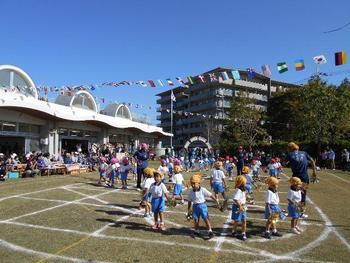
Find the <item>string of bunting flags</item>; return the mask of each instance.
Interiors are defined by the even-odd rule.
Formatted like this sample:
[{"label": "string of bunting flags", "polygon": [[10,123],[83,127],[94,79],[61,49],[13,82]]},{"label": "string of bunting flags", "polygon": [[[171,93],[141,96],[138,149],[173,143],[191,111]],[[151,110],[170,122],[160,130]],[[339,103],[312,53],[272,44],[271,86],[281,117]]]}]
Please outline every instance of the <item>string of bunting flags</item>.
[{"label": "string of bunting flags", "polygon": [[[149,80],[142,80],[134,81],[126,80],[115,82],[104,82],[100,84],[72,85],[57,86],[39,85],[37,87],[38,94],[44,93],[47,98],[48,92],[56,92],[68,96],[73,96],[75,91],[83,90],[94,91],[97,89],[104,87],[111,87],[130,86],[137,85],[143,87],[149,87],[153,88],[160,87],[175,87],[174,81],[170,78],[166,78],[165,81],[163,79]],[[191,76],[187,76],[185,80],[180,77],[174,77],[180,86],[187,87],[194,85],[195,81],[200,83],[215,82],[222,80],[234,79],[235,80],[241,79],[239,70],[225,71],[202,74],[195,77]],[[339,51],[334,54],[334,61],[336,67],[347,63],[347,55],[346,51]],[[305,64],[304,59],[301,58],[294,61],[294,66],[296,71],[301,71],[305,69]],[[281,74],[286,72],[289,70],[287,62],[277,62],[277,71]],[[313,57],[314,64],[321,65],[328,62],[324,54]],[[261,66],[263,76],[269,77],[273,74],[270,65],[265,64]],[[247,68],[247,75],[248,79],[254,79],[256,72],[254,68]],[[152,107],[138,104],[126,103],[135,107],[152,109]],[[15,87],[5,87],[11,91],[20,90],[24,87],[17,86]],[[107,102],[106,98],[98,98],[103,103]],[[33,89],[31,86],[29,89]]]}]

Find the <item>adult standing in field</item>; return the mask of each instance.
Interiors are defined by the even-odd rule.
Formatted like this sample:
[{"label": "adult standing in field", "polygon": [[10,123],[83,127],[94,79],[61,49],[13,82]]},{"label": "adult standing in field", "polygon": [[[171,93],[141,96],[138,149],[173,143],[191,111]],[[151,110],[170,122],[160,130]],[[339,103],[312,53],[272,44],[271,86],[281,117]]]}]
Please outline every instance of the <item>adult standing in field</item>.
[{"label": "adult standing in field", "polygon": [[242,175],[242,171],[246,157],[246,152],[243,148],[243,146],[239,146],[235,154],[236,163],[237,171],[237,176],[240,175]]},{"label": "adult standing in field", "polygon": [[349,159],[350,161],[349,155],[349,151],[346,149],[344,149],[342,153],[341,160],[342,158],[342,170],[345,171],[348,169]]},{"label": "adult standing in field", "polygon": [[[302,189],[301,203],[304,207],[305,206],[306,200],[306,195],[308,184],[309,186],[308,166],[309,162],[311,164],[313,171],[313,175],[312,173],[313,178],[317,178],[316,173],[316,167],[315,162],[311,156],[307,153],[303,151],[299,151],[299,146],[293,142],[292,142],[288,144],[288,150],[289,152],[286,158],[286,164],[288,164],[289,162],[293,175],[291,176],[300,178],[303,184]],[[308,216],[302,213],[301,216],[302,217],[306,218]]]},{"label": "adult standing in field", "polygon": [[331,148],[328,153],[328,157],[329,167],[330,169],[335,170],[335,158],[336,154],[335,153]]},{"label": "adult standing in field", "polygon": [[136,160],[137,166],[137,189],[141,190],[141,182],[143,175],[143,170],[148,166],[149,154],[148,147],[146,143],[142,143],[140,146],[140,148],[135,152],[133,156]]}]

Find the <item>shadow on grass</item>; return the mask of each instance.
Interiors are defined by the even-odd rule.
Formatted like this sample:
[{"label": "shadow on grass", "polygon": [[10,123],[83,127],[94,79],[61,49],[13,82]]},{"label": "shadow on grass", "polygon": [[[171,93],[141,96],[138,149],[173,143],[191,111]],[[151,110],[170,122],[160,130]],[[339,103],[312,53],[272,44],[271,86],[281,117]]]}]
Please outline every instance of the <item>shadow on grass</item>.
[{"label": "shadow on grass", "polygon": [[106,210],[98,209],[94,211],[99,212],[105,213],[109,215],[118,216],[125,216],[131,214],[129,213],[128,213],[116,210]]}]

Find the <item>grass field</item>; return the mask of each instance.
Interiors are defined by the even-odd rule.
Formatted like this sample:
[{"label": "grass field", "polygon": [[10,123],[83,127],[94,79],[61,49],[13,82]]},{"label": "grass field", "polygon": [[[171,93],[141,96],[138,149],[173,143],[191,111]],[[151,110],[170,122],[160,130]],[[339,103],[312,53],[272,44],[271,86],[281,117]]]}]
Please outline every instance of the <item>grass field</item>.
[{"label": "grass field", "polygon": [[[299,236],[288,233],[290,220],[279,222],[279,228],[284,237],[267,240],[262,237],[265,223],[263,216],[264,203],[263,192],[255,191],[256,205],[248,206],[248,238],[246,242],[231,237],[230,211],[221,212],[209,201],[209,213],[216,236],[211,241],[190,237],[191,222],[185,220],[187,204],[167,209],[166,221],[167,231],[161,232],[150,229],[151,220],[144,220],[142,211],[137,209],[141,194],[134,189],[125,190],[96,187],[97,173],[86,174],[78,177],[66,176],[57,176],[9,181],[0,184],[0,262],[216,262],[350,262],[350,173],[326,170],[318,173],[322,183],[310,185],[307,213],[310,217],[302,222],[303,233]],[[279,192],[282,208],[286,208],[286,193],[288,189],[287,177],[283,177],[280,182]],[[234,184],[229,181],[229,196],[231,197]],[[210,189],[208,180],[204,180],[203,185]],[[185,178],[189,179],[190,173],[184,173]],[[134,185],[134,181],[129,181],[130,185]],[[289,174],[288,168],[285,172]]]}]

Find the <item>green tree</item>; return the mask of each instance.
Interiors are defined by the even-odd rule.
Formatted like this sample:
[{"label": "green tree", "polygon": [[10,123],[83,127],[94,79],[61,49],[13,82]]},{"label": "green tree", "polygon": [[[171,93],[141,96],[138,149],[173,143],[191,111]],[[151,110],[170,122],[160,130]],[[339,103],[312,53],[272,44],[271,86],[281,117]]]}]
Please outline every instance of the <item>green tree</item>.
[{"label": "green tree", "polygon": [[245,145],[249,147],[253,147],[257,145],[259,141],[263,139],[267,134],[264,128],[260,125],[260,121],[264,116],[264,111],[257,107],[254,99],[248,97],[247,93],[241,92],[231,101],[231,107],[229,113],[228,119],[225,123],[224,130],[221,137],[221,148],[226,152],[232,151],[236,146],[240,144]]},{"label": "green tree", "polygon": [[325,144],[334,144],[343,138],[350,130],[349,120],[350,106],[350,95],[349,82],[344,82],[338,90],[335,86],[329,84],[318,77],[313,77],[305,86],[295,89],[291,89],[285,92],[277,93],[271,98],[268,108],[268,121],[270,125],[268,129],[269,133],[276,138],[288,141],[293,140],[301,142],[314,144],[317,148],[318,155],[321,150],[321,146]]}]

